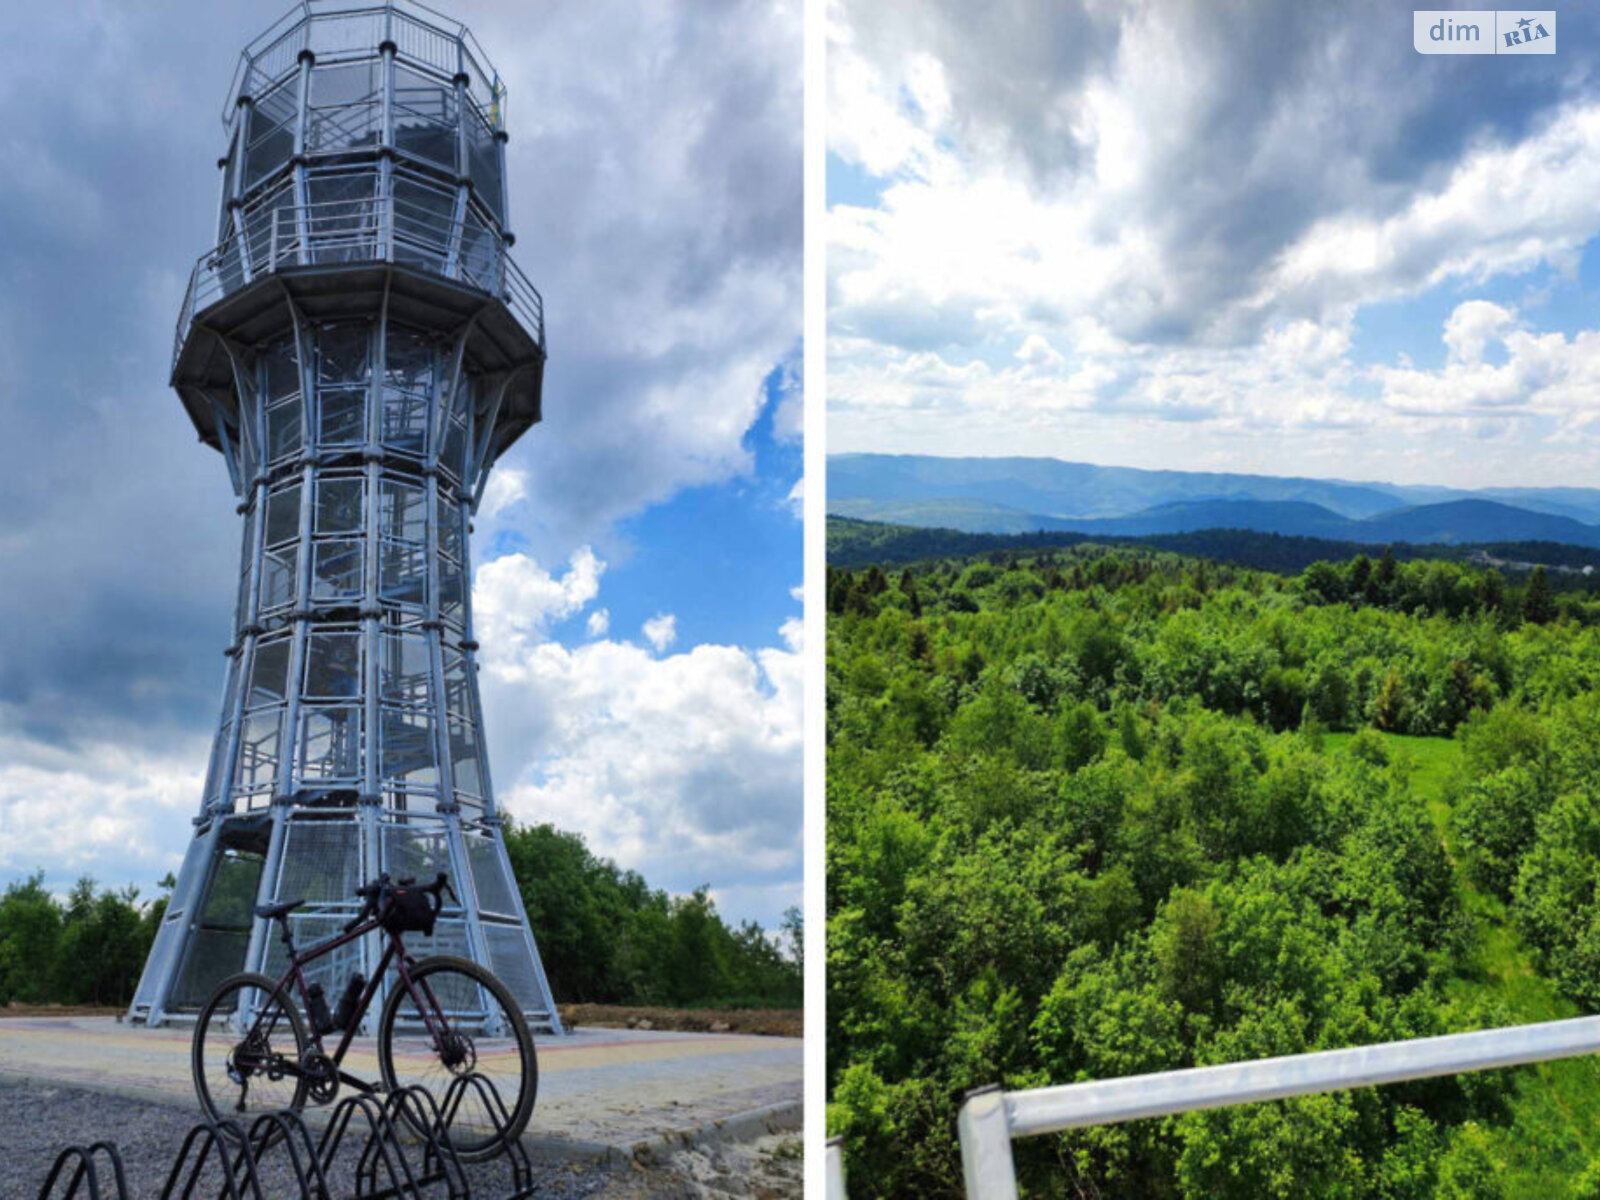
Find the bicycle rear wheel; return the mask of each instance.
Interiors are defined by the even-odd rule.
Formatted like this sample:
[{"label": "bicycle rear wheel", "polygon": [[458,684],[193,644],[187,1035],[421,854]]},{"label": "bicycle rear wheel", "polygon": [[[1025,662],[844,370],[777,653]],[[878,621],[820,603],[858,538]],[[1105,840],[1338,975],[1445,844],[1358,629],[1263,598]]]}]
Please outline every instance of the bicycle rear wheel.
[{"label": "bicycle rear wheel", "polygon": [[300,1070],[310,1042],[306,1028],[296,1006],[274,981],[260,974],[242,973],[223,980],[200,1011],[192,1041],[192,1070],[200,1104],[212,1121],[244,1121],[261,1113],[304,1107],[308,1085]]},{"label": "bicycle rear wheel", "polygon": [[[427,1017],[403,982],[395,978],[381,1016],[377,1036],[377,1052],[382,1079],[388,1090],[421,1085],[446,1112],[451,1142],[460,1158],[470,1161],[494,1157],[503,1149],[497,1125],[513,1140],[520,1137],[530,1120],[537,1089],[537,1064],[533,1040],[517,1004],[504,984],[485,968],[462,958],[439,956],[424,959],[408,970]],[[504,1115],[491,1112],[493,1103],[478,1086],[462,1081],[471,1074],[491,1082],[504,1107]],[[441,1046],[429,1028],[444,1030]]]}]

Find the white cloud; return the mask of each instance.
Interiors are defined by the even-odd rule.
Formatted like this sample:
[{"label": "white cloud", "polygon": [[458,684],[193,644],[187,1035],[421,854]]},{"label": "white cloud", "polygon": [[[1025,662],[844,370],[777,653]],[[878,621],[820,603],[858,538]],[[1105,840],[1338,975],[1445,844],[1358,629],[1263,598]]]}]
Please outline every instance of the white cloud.
[{"label": "white cloud", "polygon": [[595,850],[677,891],[709,881],[721,889],[747,883],[799,878],[801,744],[800,661],[793,649],[748,651],[735,647],[703,645],[664,658],[625,643],[601,641],[571,650],[550,642],[517,657],[485,653],[483,677],[490,746],[520,748],[509,770],[496,766],[501,804],[520,820],[550,820],[585,833]]},{"label": "white cloud", "polygon": [[490,475],[477,515],[481,520],[492,520],[506,508],[527,496],[528,475],[526,471],[510,467],[501,467]]},{"label": "white cloud", "polygon": [[477,634],[483,642],[522,645],[543,639],[552,623],[571,617],[596,598],[605,565],[587,545],[574,552],[564,573],[558,579],[525,554],[508,554],[483,564],[477,571],[474,588],[474,621]]},{"label": "white cloud", "polygon": [[643,622],[642,634],[658,653],[666,650],[676,639],[676,619],[674,614],[659,614]]},{"label": "white cloud", "polygon": [[789,618],[780,626],[779,633],[789,650],[795,655],[799,655],[803,649],[803,642],[804,624],[799,618]]},{"label": "white cloud", "polygon": [[594,610],[586,620],[586,631],[591,638],[601,637],[608,633],[610,625],[610,617],[609,610],[605,608]]},{"label": "white cloud", "polygon": [[132,883],[144,885],[146,900],[154,897],[148,884],[179,865],[202,788],[209,742],[191,737],[156,750],[122,741],[88,739],[69,748],[53,746],[18,733],[0,732],[0,879],[44,868],[52,890],[62,890],[80,873],[92,874],[103,885],[117,887]]},{"label": "white cloud", "polygon": [[1485,349],[1492,341],[1500,341],[1504,332],[1514,324],[1515,312],[1490,301],[1476,300],[1465,302],[1455,308],[1445,324],[1443,339],[1453,359],[1465,363],[1477,363],[1482,361]]},{"label": "white cloud", "polygon": [[[676,892],[712,883],[732,916],[757,918],[769,926],[799,897],[802,729],[800,621],[787,621],[778,633],[783,645],[757,649],[702,644],[674,654],[664,653],[675,635],[674,618],[665,614],[645,624],[651,648],[601,638],[571,649],[553,641],[504,638],[485,642],[481,657],[486,728],[501,807],[519,821],[547,821],[583,833],[594,850]],[[481,574],[476,606],[494,608],[508,597],[506,590],[483,591]]]},{"label": "white cloud", "polygon": [[[1448,362],[1434,371],[1408,365],[1372,368],[1368,374],[1381,386],[1383,404],[1396,413],[1430,418],[1436,426],[1441,418],[1482,428],[1485,418],[1493,421],[1492,429],[1506,430],[1505,419],[1545,418],[1548,440],[1558,443],[1590,427],[1600,415],[1594,400],[1600,393],[1600,329],[1578,331],[1572,336],[1522,328],[1515,311],[1485,301],[1469,301],[1456,307],[1444,325],[1443,339],[1451,351]],[[1498,365],[1483,361],[1489,346],[1501,347],[1505,360]]]},{"label": "white cloud", "polygon": [[1319,312],[1417,292],[1450,280],[1481,281],[1500,274],[1522,273],[1542,264],[1572,271],[1580,248],[1600,230],[1600,213],[1591,200],[1600,188],[1600,105],[1576,102],[1557,111],[1542,129],[1518,143],[1486,145],[1466,155],[1440,187],[1419,191],[1401,211],[1380,219],[1352,213],[1326,217],[1287,249],[1251,303],[1253,307],[1286,306]]}]

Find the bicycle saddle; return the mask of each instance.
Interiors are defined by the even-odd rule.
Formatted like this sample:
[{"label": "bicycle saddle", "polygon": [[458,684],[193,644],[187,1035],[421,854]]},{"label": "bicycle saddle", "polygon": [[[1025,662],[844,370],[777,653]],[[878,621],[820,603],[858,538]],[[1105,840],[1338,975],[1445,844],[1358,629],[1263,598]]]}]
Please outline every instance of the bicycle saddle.
[{"label": "bicycle saddle", "polygon": [[254,910],[255,914],[258,918],[276,919],[299,907],[305,903],[304,898],[272,904],[257,905]]}]

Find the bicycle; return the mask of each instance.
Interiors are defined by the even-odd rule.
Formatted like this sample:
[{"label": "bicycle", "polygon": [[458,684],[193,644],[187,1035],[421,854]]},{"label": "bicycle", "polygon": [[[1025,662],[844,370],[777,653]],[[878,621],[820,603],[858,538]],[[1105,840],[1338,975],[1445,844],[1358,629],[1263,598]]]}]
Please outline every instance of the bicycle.
[{"label": "bicycle", "polygon": [[[421,1084],[437,1097],[454,1079],[474,1072],[493,1080],[505,1107],[504,1139],[517,1140],[530,1119],[537,1088],[537,1064],[533,1042],[522,1013],[504,984],[478,963],[441,954],[418,961],[405,952],[403,933],[431,933],[448,891],[456,898],[443,871],[432,885],[418,888],[411,878],[392,883],[386,873],[355,891],[364,906],[340,933],[300,953],[296,950],[288,917],[304,899],[256,906],[256,916],[279,922],[290,966],[279,981],[252,971],[230,976],[217,986],[200,1011],[192,1047],[192,1069],[201,1105],[211,1120],[236,1119],[244,1114],[331,1104],[342,1085],[371,1094]],[[332,1013],[320,984],[308,984],[303,967],[377,929],[388,939],[371,981],[354,974]],[[477,1088],[464,1088],[450,1131],[458,1157],[471,1161],[494,1157],[506,1147]],[[357,1032],[391,964],[397,976],[378,1018],[375,1050],[381,1085],[364,1081],[342,1068]],[[336,1032],[341,1036],[331,1054],[324,1049],[323,1037]],[[302,1003],[295,1005],[291,982]]]}]

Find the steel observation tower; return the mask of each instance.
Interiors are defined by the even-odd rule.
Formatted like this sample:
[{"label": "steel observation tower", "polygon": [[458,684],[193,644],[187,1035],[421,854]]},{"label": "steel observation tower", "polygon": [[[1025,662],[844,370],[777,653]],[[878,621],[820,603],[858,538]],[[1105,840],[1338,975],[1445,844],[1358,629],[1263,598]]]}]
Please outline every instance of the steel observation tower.
[{"label": "steel observation tower", "polygon": [[[129,1014],[152,1025],[195,1011],[222,977],[245,968],[281,973],[284,949],[252,911],[257,902],[306,898],[292,918],[301,946],[332,934],[356,911],[354,888],[383,869],[396,877],[449,871],[461,904],[446,909],[431,940],[412,935],[413,953],[456,953],[489,966],[516,994],[534,1027],[560,1033],[559,1020],[508,862],[485,756],[470,605],[469,523],[494,461],[539,419],[545,350],[541,297],[508,256],[504,89],[466,28],[408,0],[353,5],[311,0],[291,11],[244,51],[226,102],[218,244],[195,265],[177,326],[172,382],[203,442],[222,453],[238,502],[243,542],[220,722],[192,838]],[[371,976],[379,947],[355,945],[316,963],[329,996],[356,970]]]}]

